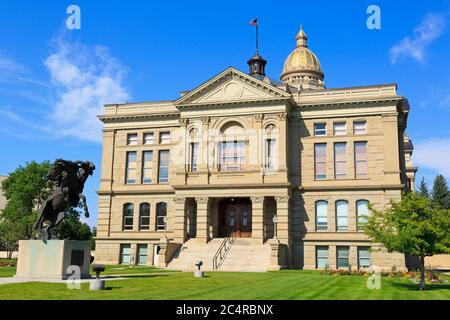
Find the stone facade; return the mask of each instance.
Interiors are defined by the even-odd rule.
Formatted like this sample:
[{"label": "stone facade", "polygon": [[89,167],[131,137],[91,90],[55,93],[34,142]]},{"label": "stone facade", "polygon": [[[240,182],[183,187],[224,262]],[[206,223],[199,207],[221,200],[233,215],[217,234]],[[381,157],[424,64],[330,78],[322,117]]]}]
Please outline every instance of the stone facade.
[{"label": "stone facade", "polygon": [[[235,233],[234,212],[222,214],[223,202],[245,199],[251,207],[250,217],[245,213],[239,218],[240,236],[250,236],[255,243],[270,243],[272,250],[272,269],[295,268],[314,269],[319,267],[317,249],[326,247],[328,251],[327,267],[336,268],[346,264],[360,266],[359,248],[377,248],[357,226],[357,208],[363,199],[377,208],[386,207],[391,199],[399,200],[403,191],[413,186],[414,173],[411,160],[412,148],[405,148],[407,137],[405,133],[409,108],[407,100],[398,94],[396,84],[332,89],[324,89],[322,79],[312,79],[315,85],[303,90],[307,77],[302,77],[301,67],[286,62],[281,84],[266,78],[263,69],[260,75],[248,75],[231,67],[174,101],[106,105],[104,114],[99,117],[103,124],[103,154],[99,202],[96,258],[98,263],[132,263],[159,264],[170,260],[176,249],[166,250],[168,242],[173,249],[191,239],[206,243],[223,234],[224,223],[232,225]],[[380,251],[370,252],[370,263],[384,268],[406,267],[403,255]],[[317,201],[327,201],[326,222],[318,229]],[[345,205],[345,226],[337,224],[337,208],[340,203]],[[326,161],[320,165],[315,149],[318,144],[325,145]],[[337,161],[336,146],[339,142],[346,149]],[[365,142],[363,156],[355,151],[359,142]],[[168,175],[163,159],[166,149],[169,153]],[[306,45],[306,35],[302,34],[298,45]],[[150,205],[149,223],[147,214],[142,204]],[[325,168],[322,176],[318,176],[318,166]],[[338,164],[346,172],[337,173]],[[313,71],[321,67],[316,60]],[[335,124],[341,124],[339,133]],[[291,79],[285,74],[294,74]]]}]

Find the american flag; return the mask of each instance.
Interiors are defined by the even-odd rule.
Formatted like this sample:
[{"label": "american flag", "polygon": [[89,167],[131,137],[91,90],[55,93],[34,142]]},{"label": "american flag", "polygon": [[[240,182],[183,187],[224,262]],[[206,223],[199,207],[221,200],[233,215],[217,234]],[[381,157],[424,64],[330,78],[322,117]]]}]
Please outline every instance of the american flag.
[{"label": "american flag", "polygon": [[258,18],[256,18],[254,19],[248,23],[253,26],[258,26]]}]

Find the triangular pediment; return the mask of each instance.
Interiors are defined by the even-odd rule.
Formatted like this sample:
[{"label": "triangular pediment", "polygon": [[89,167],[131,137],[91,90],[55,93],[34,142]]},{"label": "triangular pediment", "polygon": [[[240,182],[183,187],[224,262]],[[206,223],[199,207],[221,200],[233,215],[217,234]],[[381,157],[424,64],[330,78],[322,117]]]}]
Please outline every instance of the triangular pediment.
[{"label": "triangular pediment", "polygon": [[225,104],[231,102],[239,102],[290,98],[290,94],[283,91],[270,84],[243,73],[231,67],[193,90],[187,93],[175,102],[175,106],[192,105],[219,104]]}]

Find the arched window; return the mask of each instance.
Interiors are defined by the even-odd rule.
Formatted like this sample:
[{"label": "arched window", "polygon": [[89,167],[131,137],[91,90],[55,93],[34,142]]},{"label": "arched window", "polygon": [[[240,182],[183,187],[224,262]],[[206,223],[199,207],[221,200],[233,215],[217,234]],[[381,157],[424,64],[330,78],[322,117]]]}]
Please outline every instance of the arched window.
[{"label": "arched window", "polygon": [[327,208],[328,210],[328,205],[327,201],[317,201],[316,204],[315,208],[316,212],[316,229],[317,231],[322,230],[328,230],[328,215]]},{"label": "arched window", "polygon": [[140,204],[139,219],[139,230],[141,231],[150,229],[150,204],[148,203],[142,203]]},{"label": "arched window", "polygon": [[362,230],[362,223],[363,225],[366,221],[367,223],[367,218],[369,214],[369,210],[368,205],[369,205],[369,201],[365,200],[358,200],[356,203],[357,222],[357,226],[358,230]]},{"label": "arched window", "polygon": [[245,160],[245,132],[243,128],[239,123],[235,122],[230,122],[225,125],[221,128],[222,141],[218,145],[218,171],[238,171],[242,170]]},{"label": "arched window", "polygon": [[167,216],[167,203],[163,202],[161,202],[157,204],[156,209],[156,230],[158,231],[165,230],[165,219]]},{"label": "arched window", "polygon": [[276,156],[276,126],[272,124],[269,124],[265,129],[265,165],[266,171],[275,171],[276,165],[275,166]]},{"label": "arched window", "polygon": [[336,202],[336,221],[337,231],[344,231],[348,230],[348,202],[344,200],[341,200]]},{"label": "arched window", "polygon": [[125,231],[129,230],[133,230],[133,224],[134,208],[133,204],[129,203],[125,203],[123,207],[123,230]]}]

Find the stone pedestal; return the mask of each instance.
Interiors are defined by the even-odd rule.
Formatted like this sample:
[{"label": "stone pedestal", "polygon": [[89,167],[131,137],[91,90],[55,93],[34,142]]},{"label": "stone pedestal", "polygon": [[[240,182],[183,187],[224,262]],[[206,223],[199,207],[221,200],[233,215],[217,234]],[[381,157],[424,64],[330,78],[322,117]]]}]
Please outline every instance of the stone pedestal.
[{"label": "stone pedestal", "polygon": [[89,278],[91,251],[91,243],[87,241],[51,240],[46,241],[42,240],[23,240],[19,242],[19,250],[16,277],[25,278],[37,278],[60,279],[64,280],[70,277],[76,279],[76,277],[85,278]]},{"label": "stone pedestal", "polygon": [[195,270],[194,275],[195,278],[202,278],[204,277],[204,273],[203,271]]},{"label": "stone pedestal", "polygon": [[104,280],[99,279],[95,279],[90,282],[90,286],[89,287],[91,291],[94,291],[105,290],[106,281]]}]

